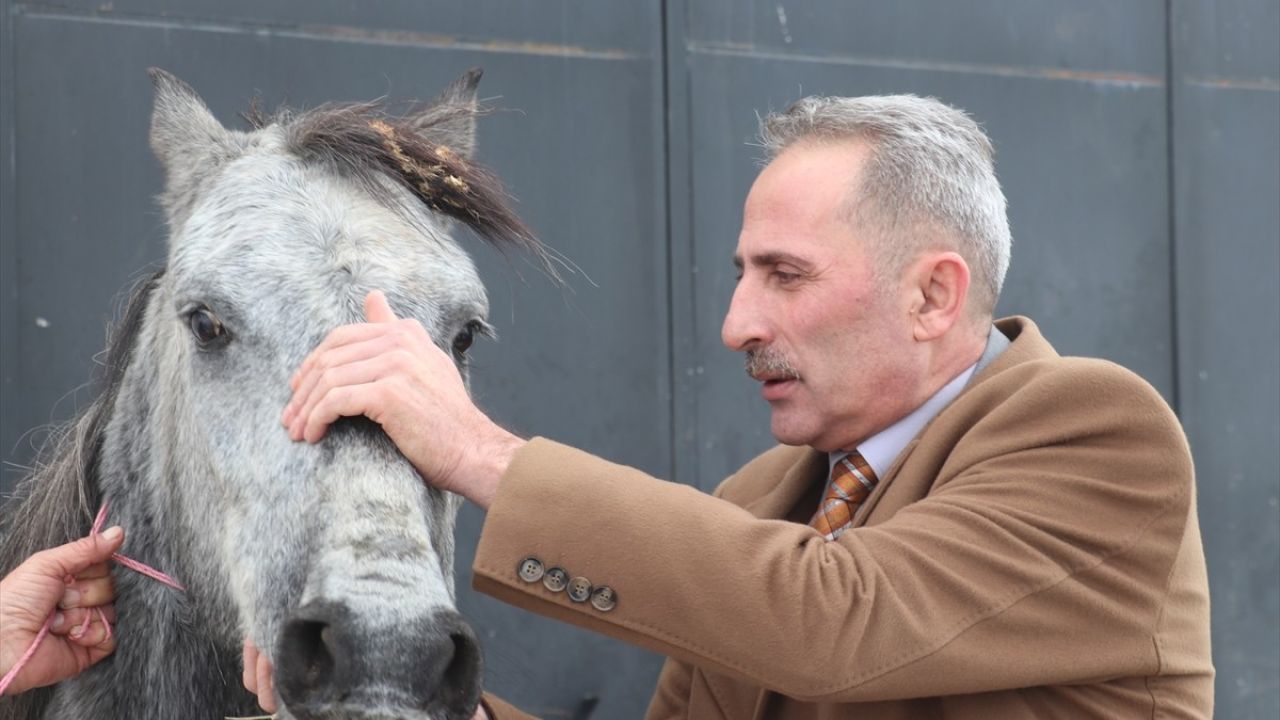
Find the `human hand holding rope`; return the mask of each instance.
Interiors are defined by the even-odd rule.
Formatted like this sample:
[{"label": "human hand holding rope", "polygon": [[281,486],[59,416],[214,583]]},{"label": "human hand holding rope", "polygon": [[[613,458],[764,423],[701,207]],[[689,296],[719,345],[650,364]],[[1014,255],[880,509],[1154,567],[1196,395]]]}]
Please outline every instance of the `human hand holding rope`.
[{"label": "human hand holding rope", "polygon": [[[0,670],[8,685],[0,681],[0,692],[17,693],[58,682],[78,674],[112,653],[117,643],[107,624],[115,621],[114,593],[107,561],[123,543],[124,535],[122,528],[114,527],[101,533],[34,554],[0,581]],[[29,650],[30,655],[22,665],[22,659]],[[43,636],[44,641],[36,644],[36,639]]]}]

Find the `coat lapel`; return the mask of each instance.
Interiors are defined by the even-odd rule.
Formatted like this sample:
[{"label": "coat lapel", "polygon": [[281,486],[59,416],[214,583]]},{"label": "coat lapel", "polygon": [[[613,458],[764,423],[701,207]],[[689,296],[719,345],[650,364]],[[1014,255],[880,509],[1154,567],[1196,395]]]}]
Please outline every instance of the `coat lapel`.
[{"label": "coat lapel", "polygon": [[[995,321],[987,347],[978,362],[973,376],[959,396],[939,412],[899,454],[874,491],[862,505],[854,519],[854,527],[864,525],[912,453],[937,420],[944,415],[950,407],[959,403],[972,388],[994,375],[1025,360],[1028,354],[1033,356],[1042,355],[1049,346],[1039,335],[1038,330],[1029,318],[1014,316]],[[1016,342],[1021,337],[1022,343]]]},{"label": "coat lapel", "polygon": [[764,519],[780,519],[787,515],[805,493],[816,482],[822,482],[828,474],[827,454],[805,447],[800,452],[796,462],[785,472],[781,480],[765,493],[742,506],[757,517]]}]

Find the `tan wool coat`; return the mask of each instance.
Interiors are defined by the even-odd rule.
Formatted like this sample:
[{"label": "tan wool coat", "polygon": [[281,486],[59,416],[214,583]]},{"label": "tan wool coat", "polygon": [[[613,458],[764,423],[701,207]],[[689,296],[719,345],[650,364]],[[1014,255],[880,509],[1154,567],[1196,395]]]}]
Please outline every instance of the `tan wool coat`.
[{"label": "tan wool coat", "polygon": [[[653,720],[777,719],[1211,718],[1214,669],[1210,658],[1208,585],[1196,512],[1192,462],[1179,422],[1159,395],[1135,374],[1101,360],[1059,357],[1030,320],[1012,317],[997,324],[1012,343],[908,445],[855,518],[855,528],[829,543],[804,524],[817,506],[827,469],[826,455],[806,448],[776,447],[747,464],[710,496],[539,438],[516,456],[489,511],[474,562],[474,587],[506,602],[662,653],[668,658],[647,716]],[[527,716],[489,697],[488,706],[500,720]]]}]

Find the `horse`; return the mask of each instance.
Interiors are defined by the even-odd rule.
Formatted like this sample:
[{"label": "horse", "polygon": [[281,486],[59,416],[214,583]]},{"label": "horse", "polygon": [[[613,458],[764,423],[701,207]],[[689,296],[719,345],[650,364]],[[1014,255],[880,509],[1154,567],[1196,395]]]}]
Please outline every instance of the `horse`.
[{"label": "horse", "polygon": [[94,509],[109,502],[112,523],[126,528],[125,553],[178,578],[186,593],[115,568],[118,650],[87,672],[47,689],[0,701],[0,718],[197,718],[261,714],[241,683],[241,638],[250,638],[275,665],[281,718],[469,720],[478,705],[483,661],[475,635],[455,608],[453,531],[460,498],[429,487],[374,422],[343,417],[317,445],[291,442],[280,422],[292,372],[331,329],[362,320],[362,299],[372,289],[383,289],[399,316],[419,322],[467,378],[466,352],[476,335],[488,334],[486,294],[473,262],[454,236],[460,224],[501,249],[516,248],[545,259],[547,250],[513,212],[497,178],[473,161],[479,69],[462,74],[434,101],[394,115],[383,102],[324,105],[304,112],[250,113],[247,131],[225,129],[186,82],[153,67],[154,101],[149,142],[164,170],[163,206],[169,233],[165,265],[137,286],[108,345],[101,393],[48,447],[6,511],[0,566],[6,573],[32,552],[87,535]]}]

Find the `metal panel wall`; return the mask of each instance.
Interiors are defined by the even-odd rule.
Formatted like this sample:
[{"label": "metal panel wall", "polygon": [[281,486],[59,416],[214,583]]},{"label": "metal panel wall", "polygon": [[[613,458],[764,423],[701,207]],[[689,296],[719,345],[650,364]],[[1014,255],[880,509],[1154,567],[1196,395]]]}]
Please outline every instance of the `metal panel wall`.
[{"label": "metal panel wall", "polygon": [[1212,4],[1175,0],[1172,17],[1173,166],[1177,281],[1177,351],[1180,415],[1190,439],[1197,466],[1200,513],[1211,585],[1219,718],[1280,717],[1280,429],[1280,219],[1280,4],[1263,0],[1229,0]]},{"label": "metal panel wall", "polygon": [[[1016,242],[1001,312],[1032,315],[1062,352],[1111,358],[1143,375],[1180,410],[1197,458],[1202,524],[1213,590],[1219,717],[1274,717],[1280,713],[1280,297],[1275,278],[1280,262],[1280,3],[1275,0],[1076,2],[993,0],[959,4],[919,0],[799,3],[731,0],[670,0],[641,3],[381,0],[367,3],[143,0],[4,3],[0,20],[0,377],[0,448],[11,463],[29,459],[28,429],[67,417],[90,396],[84,386],[119,289],[163,252],[161,219],[152,201],[160,179],[145,143],[151,91],[143,69],[159,64],[191,82],[226,122],[254,96],[298,105],[379,96],[429,96],[469,65],[486,67],[481,93],[507,109],[482,121],[480,156],[506,179],[532,226],[586,271],[560,291],[525,264],[478,252],[503,343],[478,345],[473,387],[481,403],[517,431],[544,434],[705,490],[769,443],[767,410],[717,335],[733,284],[730,259],[759,150],[750,146],[758,112],[781,108],[801,95],[906,92],[935,95],[974,114],[995,140]],[[658,657],[513,610],[465,590],[461,603],[485,641],[491,688],[543,717],[597,717],[640,717],[656,676]],[[459,563],[468,566],[482,516],[469,506],[462,515]]]}]

